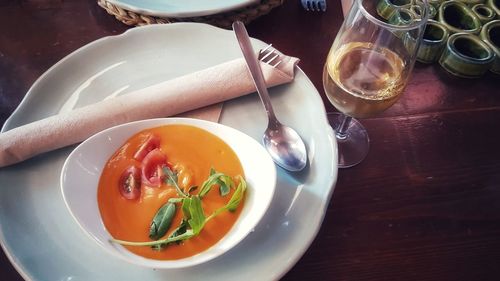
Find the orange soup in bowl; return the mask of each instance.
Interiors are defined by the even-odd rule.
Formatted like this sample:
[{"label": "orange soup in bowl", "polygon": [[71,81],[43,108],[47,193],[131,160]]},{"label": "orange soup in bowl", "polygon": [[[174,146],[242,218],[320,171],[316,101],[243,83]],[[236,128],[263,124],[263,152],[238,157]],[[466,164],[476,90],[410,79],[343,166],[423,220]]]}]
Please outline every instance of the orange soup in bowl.
[{"label": "orange soup in bowl", "polygon": [[190,257],[207,249],[222,239],[236,221],[242,209],[246,187],[242,165],[234,151],[220,138],[202,129],[193,126],[172,124],[143,130],[129,138],[112,156],[107,162],[99,180],[97,199],[100,213],[105,227],[114,238],[114,242],[124,245],[130,251],[143,257],[160,260],[171,260]]}]

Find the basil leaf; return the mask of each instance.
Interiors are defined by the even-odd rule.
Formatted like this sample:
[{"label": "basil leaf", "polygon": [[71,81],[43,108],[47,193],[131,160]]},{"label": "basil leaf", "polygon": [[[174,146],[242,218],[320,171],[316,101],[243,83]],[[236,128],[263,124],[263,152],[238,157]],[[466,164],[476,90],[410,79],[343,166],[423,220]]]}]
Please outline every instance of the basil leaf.
[{"label": "basil leaf", "polygon": [[173,186],[177,185],[178,181],[178,177],[177,173],[173,172],[169,167],[165,166],[164,168],[163,166],[163,171],[167,176],[166,180],[165,178],[165,183],[166,183]]},{"label": "basil leaf", "polygon": [[189,206],[189,210],[191,217],[188,221],[189,224],[195,235],[199,234],[201,230],[205,224],[205,217],[199,196],[194,196],[191,198],[191,202]]},{"label": "basil leaf", "polygon": [[168,238],[171,239],[181,235],[185,233],[186,233],[188,225],[188,224],[187,220],[183,219],[181,222],[181,223],[172,233]]},{"label": "basil leaf", "polygon": [[230,187],[224,184],[220,184],[219,189],[219,191],[220,195],[224,197],[225,196],[230,193]]},{"label": "basil leaf", "polygon": [[198,195],[202,198],[203,197],[209,192],[212,186],[218,183],[219,179],[219,177],[225,175],[221,173],[212,173],[206,181],[202,183],[201,189]]},{"label": "basil leaf", "polygon": [[189,220],[191,218],[190,207],[190,203],[191,205],[192,198],[185,198],[183,201],[182,206],[183,216],[185,220]]},{"label": "basil leaf", "polygon": [[231,177],[226,175],[223,175],[219,177],[217,182],[219,185],[219,191],[220,195],[224,197],[224,196],[228,195],[232,186],[234,186],[234,183]]},{"label": "basil leaf", "polygon": [[236,210],[243,198],[247,187],[247,184],[245,180],[240,176],[240,181],[233,195],[226,205],[225,208],[230,211],[233,212]]},{"label": "basil leaf", "polygon": [[167,241],[171,241],[172,242],[165,242],[157,244],[151,246],[152,249],[158,251],[162,250],[167,246],[173,243],[175,243],[180,244],[181,240],[172,241],[175,238],[180,236],[186,233],[187,231],[188,223],[187,221],[183,219],[178,227],[168,236]]},{"label": "basil leaf", "polygon": [[218,184],[219,186],[219,192],[221,196],[225,196],[230,193],[230,188],[234,186],[234,183],[231,177],[226,175],[222,173],[217,172],[212,168],[211,168],[209,177],[202,185],[199,195],[202,198],[208,193],[213,185]]},{"label": "basil leaf", "polygon": [[210,216],[206,218],[205,223],[207,222],[221,213],[225,211],[229,211],[234,212],[237,208],[244,197],[245,192],[247,187],[247,184],[245,180],[240,176],[239,177],[240,181],[233,195],[225,206],[215,210]]},{"label": "basil leaf", "polygon": [[149,237],[153,240],[157,240],[165,235],[171,224],[176,212],[176,208],[174,203],[169,202],[163,205],[158,211],[154,217],[150,226]]},{"label": "basil leaf", "polygon": [[[172,204],[175,208],[175,202],[182,202],[182,210],[184,218],[179,226],[172,232],[168,238],[160,240],[144,242],[135,242],[116,239],[111,239],[111,241],[122,245],[135,246],[150,246],[156,250],[160,250],[172,243],[189,239],[199,234],[207,222],[222,212],[227,211],[235,211],[243,199],[247,188],[247,184],[243,177],[239,176],[239,183],[236,189],[226,205],[214,211],[210,216],[206,217],[204,213],[201,200],[201,196],[197,195],[190,197],[169,199],[169,202],[165,205]],[[209,178],[202,187],[207,193],[213,184],[227,185],[231,188],[234,184],[232,178],[220,173],[215,172],[212,168]],[[162,223],[155,223],[158,232],[158,226]],[[159,216],[160,210],[155,217]]]},{"label": "basil leaf", "polygon": [[[164,240],[160,243],[152,245],[151,248],[158,251],[161,250],[170,244],[175,242],[179,242],[184,239],[178,239],[178,237],[185,237],[183,236],[188,230],[188,220],[191,216],[189,212],[189,207],[191,203],[191,198],[170,198],[169,201],[170,203],[179,202],[183,202],[181,207],[185,218],[183,218],[179,226],[170,234],[168,238]],[[190,235],[187,239],[195,235]],[[189,230],[191,233],[193,231]]]},{"label": "basil leaf", "polygon": [[185,194],[179,186],[178,184],[178,180],[177,173],[174,173],[169,167],[165,166],[164,166],[162,170],[167,177],[165,179],[165,183],[172,185],[176,188],[178,195],[184,198],[188,197],[189,196]]}]

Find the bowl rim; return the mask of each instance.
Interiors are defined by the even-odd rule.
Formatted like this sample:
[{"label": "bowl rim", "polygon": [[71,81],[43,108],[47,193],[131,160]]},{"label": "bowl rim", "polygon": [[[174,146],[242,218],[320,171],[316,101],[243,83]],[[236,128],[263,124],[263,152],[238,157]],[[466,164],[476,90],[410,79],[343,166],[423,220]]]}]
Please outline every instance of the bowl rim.
[{"label": "bowl rim", "polygon": [[[101,131],[91,136],[81,143],[76,146],[66,158],[62,167],[60,177],[60,188],[64,203],[71,216],[82,231],[102,249],[113,256],[121,259],[133,264],[146,267],[158,269],[166,269],[183,268],[193,266],[207,262],[220,256],[236,246],[248,236],[262,219],[267,212],[274,197],[277,183],[277,172],[276,167],[270,156],[261,145],[255,139],[244,133],[236,129],[220,123],[198,119],[183,117],[168,117],[164,118],[157,118],[134,121],[114,126]],[[266,192],[268,192],[264,202],[260,201],[256,205],[261,206],[257,218],[253,220],[253,224],[241,224],[250,207],[249,198],[255,189],[252,185],[248,185],[245,197],[245,204],[242,211],[234,224],[226,235],[212,246],[202,252],[189,257],[175,260],[159,260],[146,258],[131,252],[121,245],[109,241],[104,241],[95,235],[95,231],[92,231],[83,225],[79,218],[73,211],[65,191],[66,181],[65,177],[71,163],[81,149],[96,139],[114,131],[126,130],[130,127],[139,126],[140,128],[133,129],[125,138],[125,140],[144,129],[157,127],[174,124],[194,126],[204,130],[222,139],[236,153],[241,163],[242,161],[240,154],[241,148],[239,150],[215,133],[214,130],[221,130],[232,135],[239,135],[239,137],[247,139],[247,143],[253,143],[254,147],[261,147],[257,150],[264,158],[266,163],[259,163],[259,166],[265,166],[268,172],[268,181],[272,188]],[[214,251],[217,246],[227,241],[230,234],[234,235],[234,233],[241,233],[229,242],[227,247],[221,251]],[[98,209],[99,215],[99,221],[108,237],[112,237],[105,227]],[[248,174],[244,164],[242,163],[245,176],[248,183],[253,180],[247,178]],[[104,164],[108,161],[110,156],[116,150],[112,150],[109,155],[101,156],[105,158]],[[101,172],[100,170],[96,180],[100,178]],[[245,226],[243,230],[236,226]],[[252,147],[253,154],[256,154]],[[94,190],[97,191],[97,185]]]}]

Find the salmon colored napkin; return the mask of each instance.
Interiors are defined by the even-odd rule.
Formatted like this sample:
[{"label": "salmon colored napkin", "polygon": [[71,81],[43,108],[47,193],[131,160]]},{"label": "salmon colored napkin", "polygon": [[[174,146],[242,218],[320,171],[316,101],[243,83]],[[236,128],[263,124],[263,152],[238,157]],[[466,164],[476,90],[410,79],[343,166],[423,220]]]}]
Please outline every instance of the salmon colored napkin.
[{"label": "salmon colored napkin", "polygon": [[[203,108],[204,115],[199,116],[213,115],[220,106],[215,104],[244,95],[255,92],[255,87],[245,62],[242,58],[221,64],[193,73],[170,80],[120,96],[53,116],[15,128],[0,134],[0,167],[10,165],[24,160],[39,154],[80,142],[100,131],[119,124],[138,120],[172,116],[191,111],[189,116],[196,117],[192,110]],[[282,55],[282,63],[275,68],[263,63],[260,64],[268,87],[290,82],[294,79],[294,69],[299,59]]]}]

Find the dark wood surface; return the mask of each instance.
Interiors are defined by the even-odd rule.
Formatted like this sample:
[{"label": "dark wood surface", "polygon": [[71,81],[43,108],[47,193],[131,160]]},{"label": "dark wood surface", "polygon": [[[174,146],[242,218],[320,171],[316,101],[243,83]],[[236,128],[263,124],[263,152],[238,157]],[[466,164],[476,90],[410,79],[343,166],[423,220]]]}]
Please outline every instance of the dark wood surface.
[{"label": "dark wood surface", "polygon": [[[452,78],[437,65],[418,65],[402,99],[388,111],[376,118],[362,120],[371,137],[371,148],[366,160],[352,168],[340,170],[337,185],[318,236],[298,263],[284,276],[282,280],[450,280],[479,281],[500,280],[500,77],[489,74],[480,79],[470,80]],[[109,15],[92,0],[1,0],[0,5],[0,126],[17,106],[34,81],[60,59],[82,46],[104,36],[120,34],[129,28]],[[324,96],[321,80],[322,66],[330,45],[342,21],[340,1],[330,0],[327,13],[313,13],[304,11],[297,0],[287,0],[283,5],[248,25],[248,29],[251,36],[273,44],[283,52],[301,58],[300,66],[307,74],[323,97],[327,112],[336,112]],[[22,280],[3,253],[0,253],[0,280]]]}]

